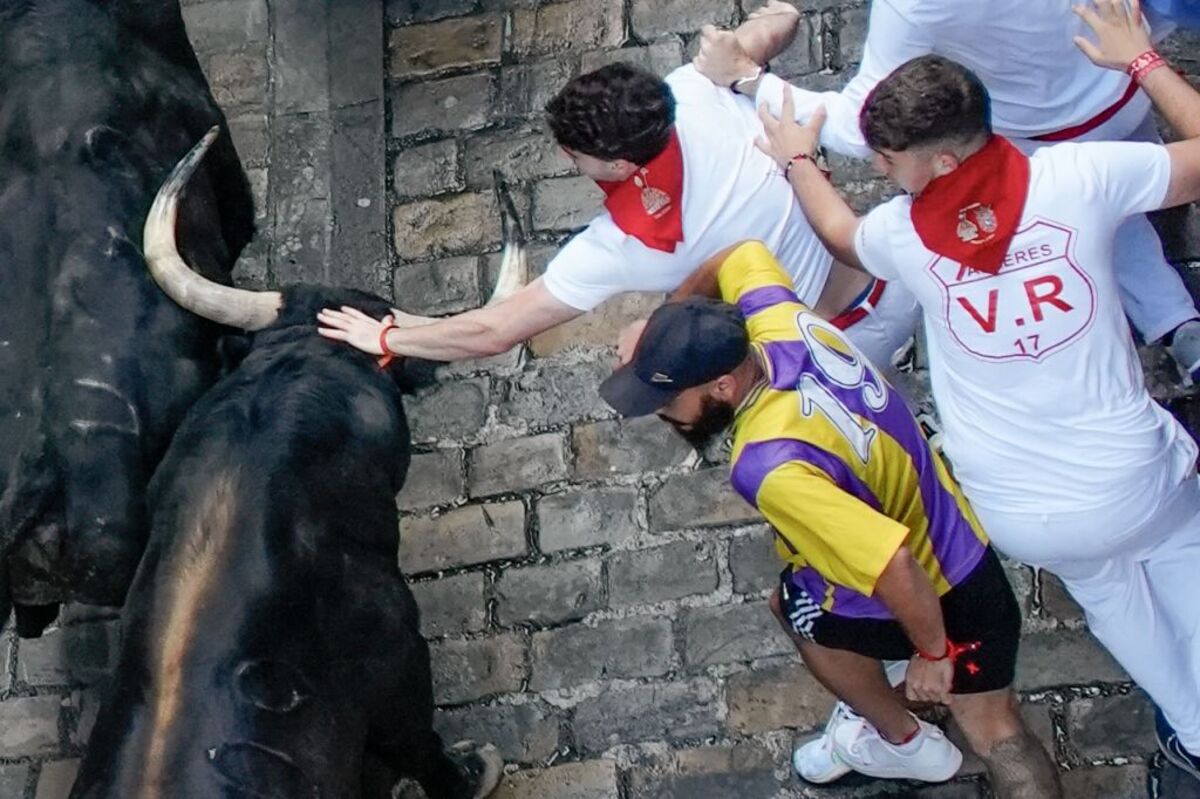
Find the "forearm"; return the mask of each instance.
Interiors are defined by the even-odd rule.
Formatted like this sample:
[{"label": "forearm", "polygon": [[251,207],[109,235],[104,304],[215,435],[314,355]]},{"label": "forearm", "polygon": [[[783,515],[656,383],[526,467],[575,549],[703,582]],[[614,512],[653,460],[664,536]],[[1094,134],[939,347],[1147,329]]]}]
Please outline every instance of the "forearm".
[{"label": "forearm", "polygon": [[838,260],[861,271],[863,267],[854,248],[853,238],[860,220],[837,190],[810,159],[802,159],[794,162],[789,175],[791,185],[811,226],[828,251]]},{"label": "forearm", "polygon": [[800,20],[800,14],[794,7],[786,3],[777,3],[768,8],[764,8],[762,13],[742,23],[734,32],[738,43],[751,59],[758,64],[762,65],[779,55],[794,39]]},{"label": "forearm", "polygon": [[1153,102],[1158,111],[1182,139],[1200,139],[1200,94],[1181,76],[1168,66],[1155,69],[1143,78],[1141,86]]},{"label": "forearm", "polygon": [[521,340],[510,341],[488,320],[485,308],[434,321],[427,325],[391,329],[386,336],[387,349],[398,356],[413,357],[427,360],[448,362],[490,356],[506,351]]},{"label": "forearm", "polygon": [[398,355],[441,361],[450,361],[484,357],[501,353],[528,339],[580,315],[581,311],[557,299],[546,287],[544,279],[540,278],[499,302],[425,325],[395,329],[386,334],[388,350]]},{"label": "forearm", "polygon": [[892,613],[905,631],[913,645],[923,652],[938,655],[946,650],[947,641],[940,601],[929,578],[920,567],[907,548],[902,546],[876,582],[875,594]]}]

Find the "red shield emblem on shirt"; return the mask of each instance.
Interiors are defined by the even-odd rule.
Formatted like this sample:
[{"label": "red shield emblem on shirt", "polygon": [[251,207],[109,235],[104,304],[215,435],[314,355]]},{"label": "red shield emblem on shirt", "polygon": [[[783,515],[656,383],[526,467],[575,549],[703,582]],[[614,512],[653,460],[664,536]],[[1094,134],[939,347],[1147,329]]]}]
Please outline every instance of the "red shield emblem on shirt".
[{"label": "red shield emblem on shirt", "polygon": [[928,267],[944,296],[944,320],[954,341],[971,354],[983,360],[1042,360],[1081,337],[1095,318],[1096,290],[1091,278],[1072,261],[1072,243],[1077,231],[1045,220],[1037,220],[1016,234],[1000,271],[994,275],[970,269],[941,256]]}]

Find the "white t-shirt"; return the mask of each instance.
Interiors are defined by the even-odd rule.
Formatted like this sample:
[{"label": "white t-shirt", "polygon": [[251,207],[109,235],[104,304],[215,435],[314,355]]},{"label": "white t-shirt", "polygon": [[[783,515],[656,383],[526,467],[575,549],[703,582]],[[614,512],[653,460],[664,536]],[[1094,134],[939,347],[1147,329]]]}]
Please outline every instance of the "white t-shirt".
[{"label": "white t-shirt", "polygon": [[[822,132],[822,144],[836,152],[859,157],[870,156],[859,128],[859,112],[869,92],[898,66],[920,55],[938,54],[961,63],[977,74],[988,90],[992,103],[992,121],[996,131],[1011,138],[1028,138],[1069,128],[1091,119],[1119,100],[1131,83],[1127,74],[1097,67],[1073,44],[1074,35],[1095,36],[1070,9],[1079,0],[872,0],[868,31],[859,72],[841,92],[816,92],[793,88],[797,119],[806,120],[823,104],[829,115]],[[1098,136],[1085,139],[1119,140],[1136,127],[1151,109],[1148,97],[1140,90]],[[769,74],[760,82],[756,100],[767,103],[777,115],[785,82]]]},{"label": "white t-shirt", "polygon": [[555,256],[548,266],[543,283],[556,299],[582,311],[589,311],[614,294],[630,291],[669,291],[675,289],[710,255],[741,240],[761,239],[789,271],[800,299],[814,305],[826,283],[832,259],[812,230],[781,170],[753,144],[762,129],[752,101],[715,85],[689,65],[673,71],[666,79],[676,99],[676,126],[684,161],[682,212],[683,240],[671,254],[650,248],[618,228],[605,210]]},{"label": "white t-shirt", "polygon": [[1193,468],[1197,449],[1188,434],[1146,391],[1141,368],[1118,298],[1112,253],[1114,233],[1126,217],[1158,208],[1166,195],[1170,174],[1169,154],[1163,146],[1140,143],[1087,143],[1047,147],[1032,156],[1029,194],[1018,230],[999,274],[974,272],[925,248],[911,223],[911,196],[897,197],[866,215],[856,232],[855,248],[866,269],[883,278],[901,280],[923,308],[933,391],[944,428],[944,447],[967,494],[980,508],[1017,513],[1072,512],[1116,502],[1145,503],[1146,513]]}]

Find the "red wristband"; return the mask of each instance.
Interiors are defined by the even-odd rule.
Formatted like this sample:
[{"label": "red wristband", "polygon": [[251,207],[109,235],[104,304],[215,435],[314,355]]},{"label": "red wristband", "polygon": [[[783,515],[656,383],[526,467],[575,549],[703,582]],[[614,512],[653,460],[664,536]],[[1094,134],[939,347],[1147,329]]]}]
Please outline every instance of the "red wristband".
[{"label": "red wristband", "polygon": [[382,353],[378,360],[378,364],[381,369],[385,368],[395,359],[396,355],[388,349],[386,342],[386,337],[389,331],[393,329],[398,329],[397,325],[388,323],[384,326],[379,335],[379,345]]},{"label": "red wristband", "polygon": [[1149,73],[1166,64],[1166,62],[1156,50],[1150,49],[1136,57],[1129,65],[1126,71],[1139,85]]},{"label": "red wristband", "polygon": [[982,643],[978,641],[961,644],[956,644],[947,637],[945,652],[939,656],[934,656],[918,648],[914,647],[916,656],[921,659],[930,662],[937,662],[948,659],[953,665],[961,655],[970,652],[978,650]]},{"label": "red wristband", "polygon": [[831,174],[829,169],[823,165],[823,160],[819,154],[814,155],[806,152],[802,152],[788,159],[784,167],[784,179],[790,182],[790,173],[793,166],[797,161],[807,160],[813,163],[828,181]]}]

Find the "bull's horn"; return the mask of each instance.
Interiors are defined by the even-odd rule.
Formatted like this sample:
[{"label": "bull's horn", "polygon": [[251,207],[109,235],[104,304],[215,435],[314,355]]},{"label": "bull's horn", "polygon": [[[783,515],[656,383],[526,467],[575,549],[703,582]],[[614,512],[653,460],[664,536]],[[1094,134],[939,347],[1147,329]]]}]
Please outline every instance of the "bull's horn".
[{"label": "bull's horn", "polygon": [[160,189],[148,214],[143,233],[143,252],[151,275],[163,291],[182,307],[206,319],[226,325],[247,330],[257,330],[267,327],[277,319],[282,300],[279,292],[258,292],[230,287],[209,280],[192,270],[179,254],[176,242],[176,227],[179,195],[219,132],[219,128],[214,125],[176,166]]},{"label": "bull's horn", "polygon": [[516,292],[526,282],[528,273],[527,252],[524,232],[506,182],[499,170],[493,170],[494,188],[501,215],[504,247],[501,264],[494,290],[487,304],[491,305]]}]

